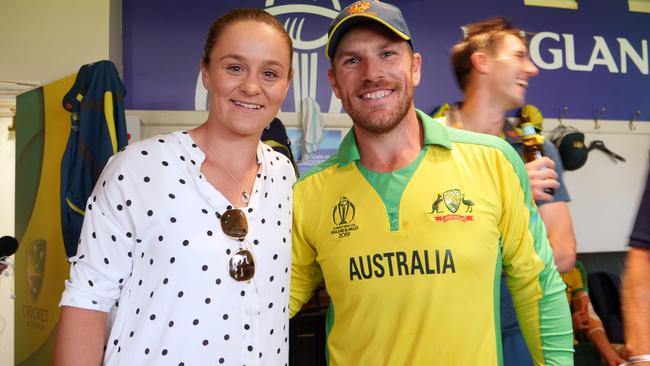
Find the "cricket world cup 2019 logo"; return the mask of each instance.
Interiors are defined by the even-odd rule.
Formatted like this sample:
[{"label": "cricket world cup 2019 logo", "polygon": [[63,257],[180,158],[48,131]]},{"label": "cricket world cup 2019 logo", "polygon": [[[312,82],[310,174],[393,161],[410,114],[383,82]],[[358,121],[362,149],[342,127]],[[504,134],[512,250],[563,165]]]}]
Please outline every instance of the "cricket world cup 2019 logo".
[{"label": "cricket world cup 2019 logo", "polygon": [[[264,5],[265,10],[279,19],[290,36],[293,43],[293,77],[292,90],[294,111],[300,111],[302,99],[309,98],[321,101],[321,110],[331,113],[341,113],[341,102],[334,94],[327,83],[326,74],[327,66],[319,69],[319,58],[324,59],[324,47],[327,41],[327,31],[330,23],[338,14],[341,9],[339,0],[323,1],[310,1],[304,4],[293,1],[287,4],[280,0],[265,0]],[[207,110],[208,91],[203,87],[200,71],[199,71],[195,89],[195,110]],[[324,108],[323,101],[327,102],[325,95],[318,99],[316,94],[329,94],[329,108]],[[318,84],[319,75],[324,82],[319,92]],[[327,3],[330,7],[314,5],[314,2]]]},{"label": "cricket world cup 2019 logo", "polygon": [[347,224],[353,220],[355,215],[355,206],[345,196],[340,198],[339,202],[334,207],[332,215],[334,223],[339,226],[342,225]]},{"label": "cricket world cup 2019 logo", "polygon": [[342,196],[334,206],[332,212],[332,219],[335,226],[331,230],[330,234],[335,235],[341,238],[349,237],[351,232],[358,230],[358,226],[353,221],[356,215],[356,210],[355,206],[346,196]]}]

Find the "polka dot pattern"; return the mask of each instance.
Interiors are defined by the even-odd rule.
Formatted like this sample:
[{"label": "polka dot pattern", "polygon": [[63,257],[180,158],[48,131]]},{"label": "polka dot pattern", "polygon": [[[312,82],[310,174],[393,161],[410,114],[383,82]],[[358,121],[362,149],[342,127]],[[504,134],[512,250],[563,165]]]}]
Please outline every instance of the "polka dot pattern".
[{"label": "polka dot pattern", "polygon": [[[225,237],[219,224],[219,216],[231,204],[201,175],[200,168],[205,156],[187,133],[177,132],[134,143],[116,155],[108,165],[99,180],[89,202],[77,256],[71,258],[72,269],[60,304],[114,313],[114,321],[105,348],[105,365],[140,364],[173,365],[216,364],[233,365],[285,365],[288,360],[288,321],[287,317],[289,272],[291,249],[291,187],[295,176],[291,164],[269,164],[287,159],[260,143],[257,154],[260,165],[248,207],[241,208],[250,224],[247,240],[239,241]],[[255,281],[238,282],[230,277],[226,265],[231,255],[243,247],[252,251],[256,261]]]}]

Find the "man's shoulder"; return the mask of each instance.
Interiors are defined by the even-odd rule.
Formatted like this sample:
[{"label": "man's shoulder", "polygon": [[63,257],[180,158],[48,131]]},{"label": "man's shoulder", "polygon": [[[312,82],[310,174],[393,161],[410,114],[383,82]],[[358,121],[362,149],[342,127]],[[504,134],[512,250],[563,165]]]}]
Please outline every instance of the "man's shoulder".
[{"label": "man's shoulder", "polygon": [[545,154],[554,160],[559,160],[560,157],[559,152],[555,144],[552,143],[549,139],[545,139],[543,145],[544,150]]},{"label": "man's shoulder", "polygon": [[501,150],[509,150],[510,145],[502,139],[496,136],[469,131],[459,128],[455,128],[449,125],[449,119],[445,116],[438,116],[440,117],[431,118],[427,123],[435,123],[443,126],[447,129],[451,143],[474,145],[481,145],[489,148],[493,148]]},{"label": "man's shoulder", "polygon": [[549,152],[549,151],[557,154],[558,152],[558,150],[555,144],[551,142],[547,137],[544,141],[543,146],[545,152]]},{"label": "man's shoulder", "polygon": [[505,140],[497,136],[469,131],[455,128],[448,127],[450,140],[452,143],[457,144],[475,145],[482,146],[489,149],[495,149],[501,151],[507,155],[514,153],[518,158],[518,156],[512,146]]},{"label": "man's shoulder", "polygon": [[300,177],[296,183],[298,185],[309,182],[318,177],[321,177],[326,174],[335,171],[337,166],[339,165],[339,157],[337,152],[331,156],[325,161],[309,169],[304,173]]},{"label": "man's shoulder", "polygon": [[523,161],[513,146],[503,139],[497,136],[448,127],[449,135],[449,139],[452,145],[452,150],[456,150],[460,159],[470,163],[475,167],[484,171],[488,174],[501,174],[492,168],[499,166],[509,166],[518,177],[520,182],[524,181],[527,175]]}]

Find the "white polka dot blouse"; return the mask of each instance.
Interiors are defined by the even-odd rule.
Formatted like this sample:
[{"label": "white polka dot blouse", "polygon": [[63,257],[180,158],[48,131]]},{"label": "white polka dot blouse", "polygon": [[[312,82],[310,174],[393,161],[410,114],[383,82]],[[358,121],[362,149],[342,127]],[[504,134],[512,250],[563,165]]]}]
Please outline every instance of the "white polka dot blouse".
[{"label": "white polka dot blouse", "polygon": [[[185,131],[158,136],[132,144],[112,158],[100,177],[87,205],[77,255],[71,258],[71,270],[60,305],[109,312],[109,328],[104,357],[104,365],[286,365],[288,361],[288,302],[291,256],[291,235],[292,185],[296,179],[293,167],[286,157],[260,142],[257,149],[259,168],[248,206],[242,208],[250,228],[243,242],[226,236],[221,229],[220,215],[232,206],[202,175],[199,168],[206,157]],[[230,257],[240,249],[249,249],[255,261],[255,274],[251,280],[239,282],[231,277],[228,268]]]}]

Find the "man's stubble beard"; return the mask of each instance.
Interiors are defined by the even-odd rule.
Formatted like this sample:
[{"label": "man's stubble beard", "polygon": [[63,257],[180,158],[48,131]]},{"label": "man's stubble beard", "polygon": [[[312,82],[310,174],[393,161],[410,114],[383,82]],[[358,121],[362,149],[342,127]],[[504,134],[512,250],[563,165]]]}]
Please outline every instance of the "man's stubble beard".
[{"label": "man's stubble beard", "polygon": [[398,93],[402,90],[395,109],[391,111],[380,111],[382,114],[374,118],[372,112],[367,112],[353,108],[347,100],[343,101],[343,105],[346,111],[353,121],[354,125],[372,134],[378,135],[388,133],[398,126],[407,114],[413,101],[413,83],[410,81],[401,85],[400,89],[396,87],[394,93]]}]

